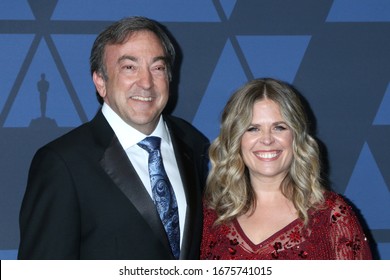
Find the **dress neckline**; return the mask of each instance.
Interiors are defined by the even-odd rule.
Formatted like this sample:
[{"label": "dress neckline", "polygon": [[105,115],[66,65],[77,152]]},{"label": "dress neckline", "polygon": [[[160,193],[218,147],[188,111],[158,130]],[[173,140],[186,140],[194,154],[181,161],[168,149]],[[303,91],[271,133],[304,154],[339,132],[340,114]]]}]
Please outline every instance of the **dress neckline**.
[{"label": "dress neckline", "polygon": [[246,235],[238,221],[236,217],[233,221],[233,224],[236,229],[238,233],[247,244],[254,249],[262,248],[263,247],[272,240],[275,240],[274,236],[278,235],[282,232],[286,232],[297,224],[301,222],[299,218],[297,218],[265,239],[259,243],[257,244],[256,244]]}]

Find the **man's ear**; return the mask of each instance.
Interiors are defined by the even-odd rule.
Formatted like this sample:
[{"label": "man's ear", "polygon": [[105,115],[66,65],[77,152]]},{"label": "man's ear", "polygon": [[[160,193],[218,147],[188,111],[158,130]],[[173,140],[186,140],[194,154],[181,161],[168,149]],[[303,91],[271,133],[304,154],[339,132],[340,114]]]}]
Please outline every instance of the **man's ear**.
[{"label": "man's ear", "polygon": [[104,79],[102,74],[95,71],[93,74],[93,81],[95,85],[97,91],[102,98],[103,98],[106,96],[106,92],[105,79]]}]

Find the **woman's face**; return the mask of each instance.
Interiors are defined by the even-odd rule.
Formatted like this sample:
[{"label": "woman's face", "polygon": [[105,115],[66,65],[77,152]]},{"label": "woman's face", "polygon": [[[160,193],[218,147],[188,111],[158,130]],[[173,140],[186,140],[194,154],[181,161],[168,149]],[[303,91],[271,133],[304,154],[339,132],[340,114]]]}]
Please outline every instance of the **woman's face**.
[{"label": "woman's face", "polygon": [[278,103],[265,99],[255,103],[253,107],[253,115],[251,124],[243,136],[241,142],[241,150],[244,162],[249,170],[251,180],[260,180],[264,182],[269,182],[282,181],[288,172],[293,159],[293,152],[292,148],[293,138],[293,133],[282,117]]}]

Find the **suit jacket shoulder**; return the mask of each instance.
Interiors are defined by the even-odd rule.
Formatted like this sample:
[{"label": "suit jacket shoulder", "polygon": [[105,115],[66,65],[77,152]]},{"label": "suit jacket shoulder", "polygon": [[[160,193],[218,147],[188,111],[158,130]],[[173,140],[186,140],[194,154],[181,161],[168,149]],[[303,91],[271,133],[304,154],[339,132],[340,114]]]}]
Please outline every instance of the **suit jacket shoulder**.
[{"label": "suit jacket shoulder", "polygon": [[67,153],[74,151],[76,152],[86,147],[89,149],[93,149],[93,147],[99,148],[99,150],[104,151],[106,147],[110,144],[114,136],[114,132],[106,120],[101,111],[99,111],[95,117],[91,121],[87,122],[63,135],[54,140],[43,147],[44,148],[48,148],[56,150],[57,152],[62,151]]},{"label": "suit jacket shoulder", "polygon": [[[201,149],[202,151],[201,153],[207,152],[210,142],[208,138],[204,135],[195,127],[191,124],[185,120],[177,117],[168,115],[164,115],[164,119],[167,124],[169,129],[175,136],[179,138],[192,147]],[[201,151],[196,151],[199,152]]]}]

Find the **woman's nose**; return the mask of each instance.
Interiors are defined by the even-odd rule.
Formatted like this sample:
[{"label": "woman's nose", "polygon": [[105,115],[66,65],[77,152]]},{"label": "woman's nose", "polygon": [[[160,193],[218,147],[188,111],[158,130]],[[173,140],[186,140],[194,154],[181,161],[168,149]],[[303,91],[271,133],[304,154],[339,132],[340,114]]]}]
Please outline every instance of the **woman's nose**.
[{"label": "woman's nose", "polygon": [[272,133],[268,131],[262,131],[260,137],[259,141],[263,144],[266,145],[271,145],[274,141],[274,139]]}]

